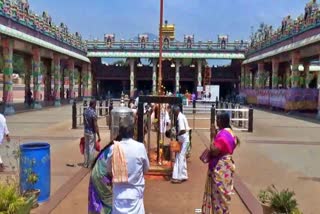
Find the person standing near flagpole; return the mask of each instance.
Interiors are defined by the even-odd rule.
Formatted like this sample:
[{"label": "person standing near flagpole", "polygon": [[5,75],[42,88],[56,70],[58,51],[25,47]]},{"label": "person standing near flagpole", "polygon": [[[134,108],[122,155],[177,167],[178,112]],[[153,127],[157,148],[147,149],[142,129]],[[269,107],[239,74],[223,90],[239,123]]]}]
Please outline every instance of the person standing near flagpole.
[{"label": "person standing near flagpole", "polygon": [[178,141],[181,145],[181,150],[178,154],[177,152],[173,171],[171,183],[181,183],[188,180],[187,166],[187,162],[186,158],[187,152],[190,142],[189,132],[190,130],[186,116],[182,113],[181,114],[181,110],[179,106],[175,106],[173,110],[173,112],[178,121],[176,122],[177,126],[176,128],[177,134],[177,139]]}]

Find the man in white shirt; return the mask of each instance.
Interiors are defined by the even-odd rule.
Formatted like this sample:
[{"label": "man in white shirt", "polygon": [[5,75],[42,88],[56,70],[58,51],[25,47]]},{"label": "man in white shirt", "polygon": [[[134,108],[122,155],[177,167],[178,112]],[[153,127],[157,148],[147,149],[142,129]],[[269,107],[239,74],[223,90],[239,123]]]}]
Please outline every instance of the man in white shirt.
[{"label": "man in white shirt", "polygon": [[127,125],[120,125],[119,134],[122,138],[121,142],[117,142],[112,146],[107,158],[106,166],[107,172],[113,176],[113,203],[112,214],[144,214],[145,212],[143,199],[144,195],[145,182],[144,175],[149,169],[149,162],[146,150],[143,144],[132,139],[133,137],[134,129],[133,120]]},{"label": "man in white shirt", "polygon": [[[10,138],[9,133],[7,126],[5,117],[1,114],[0,115],[0,146],[3,143],[4,139],[5,136],[7,138],[5,139],[9,142],[10,142]],[[4,170],[4,166],[1,156],[0,157],[0,172],[3,172]]]},{"label": "man in white shirt", "polygon": [[175,164],[174,165],[172,179],[171,183],[180,183],[188,180],[187,165],[186,156],[187,152],[190,142],[189,134],[190,128],[186,117],[181,111],[179,106],[175,106],[173,110],[174,114],[177,119],[177,128],[176,126],[177,134],[177,138],[179,143],[181,143],[181,150],[180,152],[176,154]]}]

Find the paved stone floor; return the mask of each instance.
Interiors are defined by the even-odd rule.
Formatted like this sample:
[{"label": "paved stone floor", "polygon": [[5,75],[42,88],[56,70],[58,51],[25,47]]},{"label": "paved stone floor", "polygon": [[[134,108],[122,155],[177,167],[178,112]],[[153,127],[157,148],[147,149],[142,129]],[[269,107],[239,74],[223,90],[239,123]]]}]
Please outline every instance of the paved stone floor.
[{"label": "paved stone floor", "polygon": [[254,194],[258,193],[260,189],[272,184],[274,184],[280,188],[288,188],[295,191],[299,205],[303,212],[309,214],[318,214],[320,211],[320,206],[318,196],[320,193],[320,145],[319,124],[289,117],[284,114],[272,114],[268,112],[260,111],[256,110],[254,116],[254,134],[242,133],[240,135],[242,143],[235,155],[238,167],[238,173],[243,180]]},{"label": "paved stone floor", "polygon": [[[54,194],[56,190],[60,187],[78,171],[79,167],[69,167],[65,164],[72,164],[76,165],[83,161],[79,151],[79,139],[83,134],[83,130],[79,129],[75,130],[71,130],[71,105],[67,105],[59,108],[50,108],[39,111],[34,111],[22,113],[7,117],[7,121],[12,140],[12,142],[1,146],[0,152],[4,157],[5,164],[9,166],[17,164],[11,154],[12,150],[17,149],[17,146],[22,143],[37,142],[48,142],[51,146],[51,174],[52,178],[51,187],[51,194]],[[6,171],[12,171],[10,166]],[[106,138],[106,132],[103,136]]]},{"label": "paved stone floor", "polygon": [[[236,151],[234,155],[237,166],[237,173],[243,182],[247,185],[254,195],[258,194],[259,190],[265,188],[269,185],[274,184],[280,188],[288,188],[294,190],[300,207],[305,214],[318,214],[320,209],[318,196],[320,192],[320,169],[318,165],[320,161],[320,137],[318,133],[320,126],[319,124],[292,118],[282,115],[256,110],[254,114],[254,133],[238,132],[242,142],[240,147]],[[18,143],[43,141],[51,143],[52,178],[51,189],[53,194],[79,171],[81,167],[67,167],[66,164],[76,164],[82,162],[82,157],[79,152],[79,138],[82,134],[82,129],[71,130],[71,105],[58,108],[54,108],[24,113],[7,117],[9,128],[13,137],[13,141]],[[189,165],[190,181],[181,185],[173,185],[166,181],[151,180],[147,181],[145,202],[147,213],[193,213],[194,209],[200,206],[204,187],[206,167],[197,159],[204,147],[197,135],[193,135],[194,146],[192,159]],[[53,213],[86,213],[88,174],[56,208]],[[233,198],[232,207],[232,213],[248,213],[237,195]],[[197,127],[204,127],[208,126],[208,121],[197,121]],[[108,129],[102,129],[104,143],[108,140]],[[1,145],[0,152],[5,155],[10,150]],[[208,136],[208,131],[196,131],[200,134]],[[101,120],[100,123],[104,125],[105,121]],[[5,158],[6,163],[11,162]]]},{"label": "paved stone floor", "polygon": [[[190,162],[188,163],[189,181],[182,184],[172,184],[168,181],[162,180],[147,180],[146,182],[145,197],[144,197],[146,212],[148,214],[160,214],[164,213],[173,214],[186,214],[195,213],[195,209],[201,208],[203,193],[205,182],[205,178],[207,171],[206,165],[202,164],[198,158],[198,157],[204,147],[199,146],[195,146],[193,150],[193,154]],[[76,213],[85,213],[84,210],[87,210],[87,193],[89,178],[89,174],[66,198],[52,213],[56,214],[65,213],[68,211]],[[232,213],[243,214],[249,213],[237,195],[235,195],[232,200]],[[194,137],[194,141],[199,143],[200,139],[196,134]]]}]

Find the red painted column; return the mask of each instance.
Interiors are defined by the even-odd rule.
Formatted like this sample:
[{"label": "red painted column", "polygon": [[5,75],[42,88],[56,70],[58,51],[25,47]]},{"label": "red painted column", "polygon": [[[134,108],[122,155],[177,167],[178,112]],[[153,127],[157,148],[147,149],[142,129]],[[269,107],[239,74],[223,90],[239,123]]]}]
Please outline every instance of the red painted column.
[{"label": "red painted column", "polygon": [[54,70],[54,88],[55,106],[60,106],[61,104],[60,92],[61,84],[61,80],[60,75],[61,77],[60,65],[60,61],[61,59],[59,54],[54,54],[53,58]]},{"label": "red painted column", "polygon": [[84,63],[83,70],[83,79],[82,79],[83,84],[83,88],[84,94],[83,92],[84,97],[91,97],[92,93],[92,89],[91,74],[91,64],[87,63],[85,65]]},{"label": "red painted column", "polygon": [[272,87],[273,89],[277,89],[278,88],[279,80],[278,74],[279,66],[279,59],[277,58],[273,58],[272,61]]},{"label": "red painted column", "polygon": [[70,98],[69,102],[72,103],[75,97],[74,96],[74,79],[75,69],[74,64],[75,64],[73,59],[69,59],[68,61],[68,65],[69,81],[69,100]]},{"label": "red painted column", "polygon": [[291,76],[291,82],[292,88],[299,88],[300,76],[299,68],[300,62],[300,56],[299,52],[293,52],[291,56],[291,62],[292,66],[291,71],[292,71]]},{"label": "red painted column", "polygon": [[33,50],[33,80],[34,88],[33,92],[34,106],[35,109],[40,109],[42,108],[42,104],[41,103],[43,99],[44,95],[43,94],[43,89],[41,69],[40,65],[41,63],[40,48],[38,47],[33,47],[32,52]]}]

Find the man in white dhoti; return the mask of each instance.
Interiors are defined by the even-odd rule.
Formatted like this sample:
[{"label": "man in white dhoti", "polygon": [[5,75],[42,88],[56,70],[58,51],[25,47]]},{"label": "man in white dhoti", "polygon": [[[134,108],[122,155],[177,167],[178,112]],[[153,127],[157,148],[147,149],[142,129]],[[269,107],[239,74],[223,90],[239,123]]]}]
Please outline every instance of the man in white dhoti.
[{"label": "man in white dhoti", "polygon": [[180,183],[188,180],[187,166],[186,155],[189,145],[190,141],[189,134],[190,129],[186,116],[182,114],[179,106],[175,106],[173,110],[174,114],[177,119],[177,128],[176,126],[177,134],[177,139],[180,144],[181,142],[181,150],[180,152],[176,154],[175,164],[174,165],[172,178],[171,182],[174,183]]},{"label": "man in white dhoti", "polygon": [[161,109],[160,116],[160,133],[163,134],[167,131],[167,127],[169,126],[171,122],[170,117],[168,111],[169,106],[165,105],[164,109]]},{"label": "man in white dhoti", "polygon": [[119,134],[122,138],[121,142],[116,142],[112,147],[107,159],[107,171],[112,174],[113,180],[112,179],[113,187],[113,203],[112,214],[143,214],[145,213],[143,200],[145,183],[144,174],[149,170],[149,162],[146,150],[143,144],[133,140],[134,129],[133,120],[127,125],[123,125],[120,127]]}]

